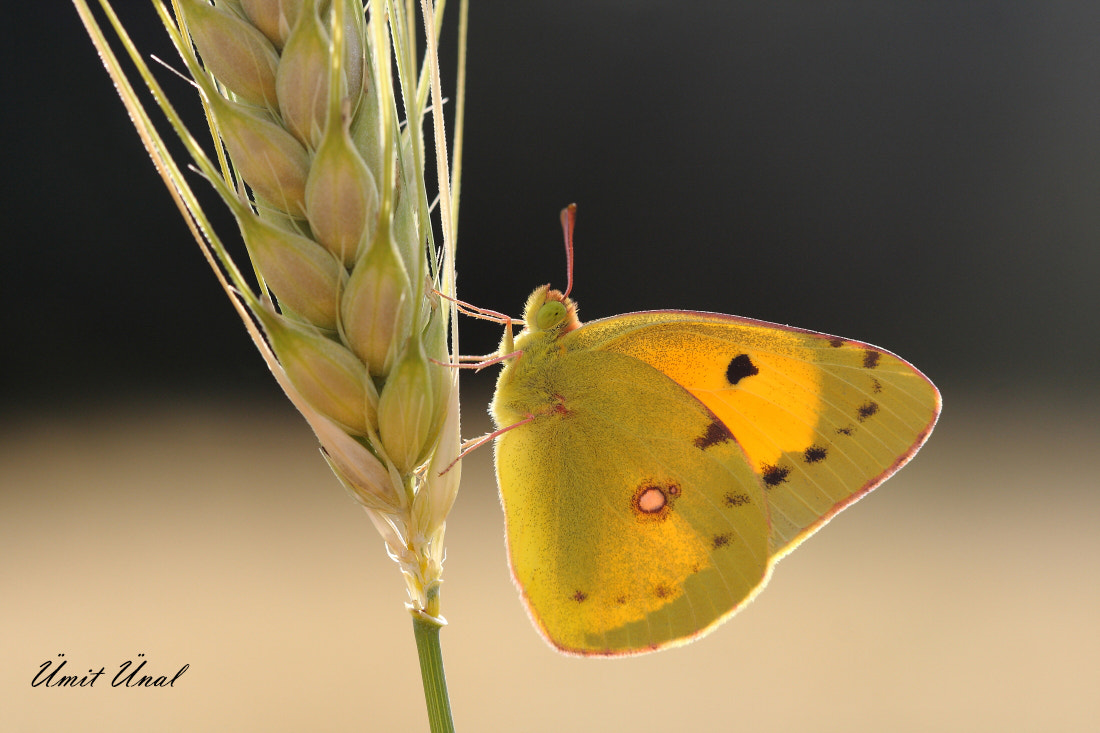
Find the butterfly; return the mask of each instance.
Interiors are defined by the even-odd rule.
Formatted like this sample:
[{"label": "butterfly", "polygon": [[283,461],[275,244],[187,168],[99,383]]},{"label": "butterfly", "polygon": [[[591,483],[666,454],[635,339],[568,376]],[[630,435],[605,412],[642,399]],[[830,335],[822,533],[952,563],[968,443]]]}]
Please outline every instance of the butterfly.
[{"label": "butterfly", "polygon": [[532,619],[544,637],[562,652],[583,655],[637,654],[681,644],[707,633],[747,604],[765,584],[776,561],[906,463],[926,441],[938,418],[941,402],[937,389],[920,371],[894,354],[869,344],[775,324],[712,313],[668,310],[632,313],[581,324],[571,297],[574,206],[562,211],[571,286],[564,293],[543,285],[525,303],[523,330],[513,339],[509,324],[499,351],[502,366],[490,410],[495,422],[496,473],[505,514],[510,567]]}]

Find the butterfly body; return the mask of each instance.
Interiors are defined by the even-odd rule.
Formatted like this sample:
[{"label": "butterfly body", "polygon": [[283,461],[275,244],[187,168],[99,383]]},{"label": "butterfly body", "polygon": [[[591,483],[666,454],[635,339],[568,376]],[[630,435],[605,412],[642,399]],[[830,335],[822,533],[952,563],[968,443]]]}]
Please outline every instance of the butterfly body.
[{"label": "butterfly body", "polygon": [[526,329],[501,350],[507,355],[491,410],[499,429],[495,462],[506,518],[510,566],[532,617],[546,638],[562,651],[581,654],[640,653],[687,641],[705,633],[743,607],[764,584],[775,561],[846,506],[876,486],[911,457],[927,437],[939,412],[939,393],[920,372],[893,354],[869,345],[782,326],[717,314],[671,311],[633,313],[579,325],[570,299],[547,286],[534,291],[525,310]]}]

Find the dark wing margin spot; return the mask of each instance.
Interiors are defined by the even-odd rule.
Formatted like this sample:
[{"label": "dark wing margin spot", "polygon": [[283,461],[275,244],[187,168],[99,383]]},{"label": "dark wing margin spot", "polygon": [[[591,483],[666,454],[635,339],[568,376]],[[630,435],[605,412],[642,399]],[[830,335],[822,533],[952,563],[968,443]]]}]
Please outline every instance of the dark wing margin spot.
[{"label": "dark wing margin spot", "polygon": [[873,401],[868,401],[859,407],[857,411],[858,419],[861,423],[878,412],[879,408],[877,403]]},{"label": "dark wing margin spot", "polygon": [[828,343],[831,347],[835,348],[839,348],[843,346],[845,342],[839,338],[831,338]]},{"label": "dark wing margin spot", "polygon": [[702,450],[712,446],[733,440],[734,436],[725,424],[718,420],[714,420],[709,424],[705,433],[694,440],[694,445]]},{"label": "dark wing margin spot", "polygon": [[731,385],[735,385],[742,379],[759,374],[759,370],[752,362],[750,358],[747,354],[740,354],[732,359],[727,367],[726,378]]},{"label": "dark wing margin spot", "polygon": [[803,457],[805,462],[810,464],[818,462],[825,459],[827,455],[827,449],[821,446],[813,445],[804,451]]},{"label": "dark wing margin spot", "polygon": [[778,466],[764,465],[763,481],[768,488],[772,488],[786,481],[791,468]]},{"label": "dark wing margin spot", "polygon": [[863,357],[863,367],[869,369],[873,369],[877,367],[881,356],[880,352],[872,350],[865,350]]}]

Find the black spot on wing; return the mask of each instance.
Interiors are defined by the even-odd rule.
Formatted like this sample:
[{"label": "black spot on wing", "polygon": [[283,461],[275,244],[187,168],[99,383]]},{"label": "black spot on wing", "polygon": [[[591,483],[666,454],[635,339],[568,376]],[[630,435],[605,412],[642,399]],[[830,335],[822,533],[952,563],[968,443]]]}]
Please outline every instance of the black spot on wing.
[{"label": "black spot on wing", "polygon": [[712,545],[714,549],[718,549],[727,545],[733,536],[729,533],[717,535],[712,538]]},{"label": "black spot on wing", "polygon": [[790,468],[777,466],[764,465],[763,481],[768,488],[772,488],[786,481],[790,472]]},{"label": "black spot on wing", "polygon": [[853,435],[856,430],[855,426],[850,425],[836,429],[836,433],[840,435],[849,436]]},{"label": "black spot on wing", "polygon": [[742,379],[759,374],[759,370],[752,362],[750,358],[747,354],[741,354],[731,359],[727,369],[726,377],[731,385],[735,385]]},{"label": "black spot on wing", "polygon": [[879,408],[878,404],[873,401],[868,401],[859,406],[857,410],[857,418],[861,423],[878,412]]},{"label": "black spot on wing", "polygon": [[705,433],[694,440],[694,445],[702,450],[716,445],[734,440],[734,436],[725,424],[716,419],[709,424]]},{"label": "black spot on wing", "polygon": [[588,596],[587,594],[580,590],[577,590],[573,595],[572,593],[571,599],[579,603],[587,600]]},{"label": "black spot on wing", "polygon": [[829,345],[834,348],[839,348],[843,346],[845,342],[839,338],[833,338],[829,340]]},{"label": "black spot on wing", "polygon": [[881,356],[880,352],[872,350],[865,350],[863,358],[863,367],[869,369],[873,369],[877,367]]},{"label": "black spot on wing", "polygon": [[871,381],[871,385],[872,393],[877,394],[881,393],[883,388],[881,383],[878,379],[872,378]]},{"label": "black spot on wing", "polygon": [[666,585],[660,584],[655,587],[654,591],[654,595],[659,598],[665,598],[669,597],[672,593],[671,589]]},{"label": "black spot on wing", "polygon": [[825,459],[827,455],[827,449],[824,447],[813,445],[804,451],[803,458],[806,463],[816,463]]},{"label": "black spot on wing", "polygon": [[725,503],[727,507],[739,507],[751,503],[750,497],[744,494],[727,493],[724,498]]}]

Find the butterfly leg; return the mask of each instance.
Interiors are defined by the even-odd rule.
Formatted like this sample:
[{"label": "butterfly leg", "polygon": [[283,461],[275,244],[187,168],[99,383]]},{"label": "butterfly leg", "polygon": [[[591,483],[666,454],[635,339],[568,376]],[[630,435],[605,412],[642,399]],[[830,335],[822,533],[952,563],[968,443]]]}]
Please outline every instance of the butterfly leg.
[{"label": "butterfly leg", "polygon": [[523,321],[490,309],[482,308],[449,296],[433,288],[432,292],[437,295],[456,304],[461,312],[471,317],[503,324],[517,323],[521,325],[525,325]]},{"label": "butterfly leg", "polygon": [[513,429],[529,423],[535,419],[534,415],[528,414],[526,418],[513,424],[476,438],[464,442],[461,450],[457,457],[439,474],[441,476],[449,471],[464,457],[473,451],[506,432]]},{"label": "butterfly leg", "polygon": [[438,365],[447,367],[473,369],[477,371],[497,363],[522,355],[523,351],[513,351],[513,352],[501,355],[493,354],[481,356],[458,356],[459,363],[443,362],[429,357],[429,361]]}]

